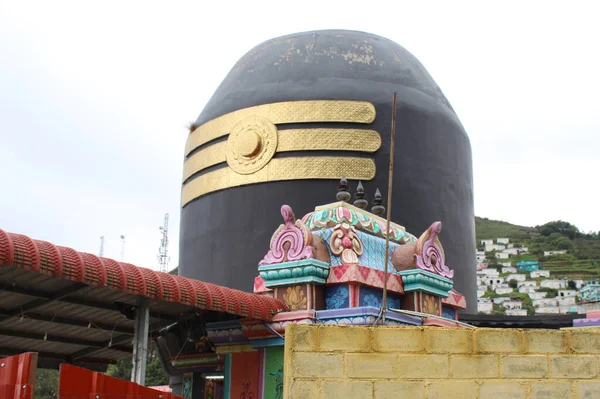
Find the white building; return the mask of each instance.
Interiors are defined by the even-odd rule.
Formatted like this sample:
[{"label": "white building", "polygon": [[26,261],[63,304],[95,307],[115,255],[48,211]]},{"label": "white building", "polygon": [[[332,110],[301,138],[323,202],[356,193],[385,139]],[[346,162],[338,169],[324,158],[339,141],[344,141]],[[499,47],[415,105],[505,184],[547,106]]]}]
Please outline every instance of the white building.
[{"label": "white building", "polygon": [[528,252],[528,247],[521,247],[520,249],[519,247],[520,253],[521,254],[527,254]]},{"label": "white building", "polygon": [[519,249],[515,248],[507,248],[501,251],[504,253],[509,253],[507,254],[511,255],[515,256],[519,254]]},{"label": "white building", "polygon": [[576,290],[566,289],[559,289],[558,292],[558,297],[564,298],[565,297],[571,297],[575,298],[577,296],[577,292]]},{"label": "white building", "polygon": [[485,289],[479,289],[478,287],[477,293],[477,297],[480,298],[484,296],[487,290]]},{"label": "white building", "polygon": [[[504,273],[516,273],[518,268],[510,266],[510,262],[505,262],[509,264],[507,266],[503,266],[501,270],[503,274]],[[503,265],[505,264],[503,263],[502,263]]]},{"label": "white building", "polygon": [[502,251],[506,249],[506,246],[505,245],[495,244],[493,246],[494,250],[498,251]]},{"label": "white building", "polygon": [[494,240],[492,239],[487,239],[485,240],[481,240],[480,243],[481,245],[488,246],[492,246],[494,244]]},{"label": "white building", "polygon": [[581,289],[585,284],[584,280],[580,279],[575,279],[577,280],[573,280],[575,284],[577,289]]},{"label": "white building", "polygon": [[505,279],[501,277],[498,277],[494,278],[489,278],[485,280],[486,285],[491,286],[496,286],[500,285],[505,284]]},{"label": "white building", "polygon": [[507,259],[509,258],[509,254],[505,252],[498,252],[494,254],[497,259]]},{"label": "white building", "polygon": [[537,287],[537,281],[533,280],[526,280],[524,281],[520,281],[517,283],[517,287],[519,288],[524,287]]},{"label": "white building", "polygon": [[494,304],[501,304],[505,302],[510,300],[510,298],[508,297],[495,297],[497,298],[493,298],[492,300]]},{"label": "white building", "polygon": [[498,244],[508,244],[510,240],[508,239],[510,238],[497,238],[496,241]]},{"label": "white building", "polygon": [[545,288],[560,289],[565,288],[566,285],[564,280],[550,279],[545,280],[541,281],[540,286]]},{"label": "white building", "polygon": [[496,293],[500,295],[505,294],[511,293],[513,292],[513,288],[507,287],[497,287],[495,290]]},{"label": "white building", "polygon": [[546,277],[550,277],[550,271],[546,270],[537,270],[535,271],[531,271],[530,273],[530,277],[533,278]]},{"label": "white building", "polygon": [[486,258],[485,256],[485,252],[483,251],[477,251],[476,254],[476,258],[478,263],[484,262]]},{"label": "white building", "polygon": [[499,276],[499,272],[497,269],[493,268],[486,268],[488,269],[484,269],[477,271],[477,275],[487,276],[492,277],[497,277]]},{"label": "white building", "polygon": [[493,309],[493,305],[492,301],[486,298],[482,298],[478,299],[478,305],[477,303],[478,312],[486,313],[487,314],[491,313]]},{"label": "white building", "polygon": [[544,251],[544,256],[558,255],[565,254],[568,252],[565,250],[552,250],[550,251]]},{"label": "white building", "polygon": [[[518,288],[518,292],[521,293],[525,293],[529,295],[531,297],[532,294],[536,293],[536,287],[526,286],[522,286]],[[545,293],[544,294],[545,296]]]},{"label": "white building", "polygon": [[546,307],[554,307],[558,306],[558,300],[555,298],[542,298],[544,299],[540,299],[532,300],[533,305],[536,307],[541,307],[539,308]]},{"label": "white building", "polygon": [[527,278],[528,277],[524,274],[513,273],[515,274],[511,274],[505,277],[505,280],[510,282],[511,280],[515,280],[519,282],[525,281]]},{"label": "white building", "polygon": [[514,244],[507,244],[507,249],[510,248],[514,248]]},{"label": "white building", "polygon": [[560,313],[560,309],[557,307],[539,307],[541,308],[536,308],[535,311],[536,314],[556,314]]},{"label": "white building", "polygon": [[527,310],[525,309],[509,309],[505,311],[505,314],[509,316],[527,316]]},{"label": "white building", "polygon": [[539,292],[535,291],[533,292],[529,292],[528,294],[529,296],[532,300],[545,298],[546,294],[546,292]]},{"label": "white building", "polygon": [[570,307],[575,305],[576,303],[576,298],[574,297],[559,297],[558,301],[558,305],[561,307]]}]

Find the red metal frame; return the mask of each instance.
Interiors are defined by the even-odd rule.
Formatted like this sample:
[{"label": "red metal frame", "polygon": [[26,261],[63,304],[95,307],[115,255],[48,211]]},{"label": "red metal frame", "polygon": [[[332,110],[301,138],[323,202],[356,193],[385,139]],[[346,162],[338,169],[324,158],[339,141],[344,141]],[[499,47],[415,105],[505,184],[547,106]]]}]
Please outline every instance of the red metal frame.
[{"label": "red metal frame", "polygon": [[91,371],[68,364],[62,364],[60,367],[59,378],[58,399],[157,399],[184,399],[181,397],[170,393],[157,390],[134,383],[116,378],[107,376],[101,373]]},{"label": "red metal frame", "polygon": [[33,399],[33,396],[35,384],[38,353],[23,353],[23,354],[0,359],[0,398],[5,399]]}]

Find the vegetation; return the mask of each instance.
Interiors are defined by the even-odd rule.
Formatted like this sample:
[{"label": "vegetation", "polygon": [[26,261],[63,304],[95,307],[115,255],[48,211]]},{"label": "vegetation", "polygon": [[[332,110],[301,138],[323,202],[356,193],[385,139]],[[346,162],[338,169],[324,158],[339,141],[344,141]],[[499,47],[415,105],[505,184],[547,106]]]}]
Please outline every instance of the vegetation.
[{"label": "vegetation", "polygon": [[[529,253],[511,257],[510,261],[513,265],[520,260],[538,260],[542,269],[549,270],[553,278],[586,279],[600,279],[600,232],[583,233],[576,226],[564,221],[553,221],[540,226],[528,227],[515,225],[505,222],[476,217],[476,236],[478,249],[483,250],[480,241],[486,239],[509,238],[515,247],[527,247]],[[490,267],[499,268],[499,261],[495,257],[494,252],[486,252]],[[544,252],[552,250],[567,250],[566,254],[544,256]]]}]

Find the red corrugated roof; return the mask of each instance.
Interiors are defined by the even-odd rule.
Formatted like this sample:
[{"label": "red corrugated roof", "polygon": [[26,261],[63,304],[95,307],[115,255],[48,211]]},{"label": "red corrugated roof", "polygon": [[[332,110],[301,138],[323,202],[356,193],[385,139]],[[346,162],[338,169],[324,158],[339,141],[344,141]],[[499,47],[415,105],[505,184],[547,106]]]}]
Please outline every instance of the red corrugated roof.
[{"label": "red corrugated roof", "polygon": [[183,277],[156,271],[74,250],[70,248],[56,246],[48,242],[35,240],[23,235],[6,232],[0,229],[0,266],[11,266],[94,286],[105,286],[114,290],[147,297],[157,300],[180,303],[185,305],[262,320],[268,319],[275,314],[289,309],[283,301],[270,297],[252,294]]}]

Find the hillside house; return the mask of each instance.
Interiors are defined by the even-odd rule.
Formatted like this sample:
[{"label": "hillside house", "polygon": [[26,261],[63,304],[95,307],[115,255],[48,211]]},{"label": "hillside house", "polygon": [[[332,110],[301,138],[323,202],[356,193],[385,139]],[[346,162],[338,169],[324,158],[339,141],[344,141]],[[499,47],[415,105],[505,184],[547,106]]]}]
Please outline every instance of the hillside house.
[{"label": "hillside house", "polygon": [[531,278],[550,277],[550,271],[546,270],[536,270],[530,272],[530,276]]},{"label": "hillside house", "polygon": [[566,307],[564,306],[570,307],[575,305],[576,303],[576,298],[574,297],[558,297],[558,305],[561,307]]},{"label": "hillside house", "polygon": [[524,261],[517,261],[516,264],[517,269],[519,272],[528,271],[532,271],[539,270],[539,262],[536,260],[528,260]]},{"label": "hillside house", "polygon": [[564,280],[550,279],[545,280],[541,281],[540,286],[545,288],[560,289],[564,289],[566,285]]},{"label": "hillside house", "polygon": [[524,281],[520,281],[517,283],[517,287],[519,288],[524,287],[533,287],[533,288],[537,287],[538,282],[534,280],[526,280]]},{"label": "hillside house", "polygon": [[495,293],[499,294],[499,295],[511,293],[513,292],[513,288],[509,287],[498,287],[494,290],[495,292]]},{"label": "hillside house", "polygon": [[544,298],[540,299],[532,300],[533,306],[537,308],[546,307],[554,307],[558,306],[558,300],[555,298]]},{"label": "hillside house", "polygon": [[486,247],[491,246],[493,246],[494,242],[493,239],[485,239],[487,240],[482,240],[481,239],[480,244]]},{"label": "hillside house", "polygon": [[509,249],[514,248],[514,244],[507,244],[507,249]]},{"label": "hillside house", "polygon": [[486,258],[485,253],[484,251],[477,251],[476,254],[476,259],[478,263],[480,263],[484,262]]},{"label": "hillside house", "polygon": [[496,243],[501,244],[509,244],[509,238],[497,238],[496,241]]},{"label": "hillside house", "polygon": [[477,293],[477,297],[480,298],[484,296],[487,290],[487,287],[485,287],[482,289],[479,287],[478,286]]},{"label": "hillside house", "polygon": [[505,252],[498,252],[494,254],[497,259],[507,259],[509,258],[509,254]]},{"label": "hillside house", "polygon": [[574,280],[573,280],[577,289],[581,289],[585,284],[584,280],[580,279],[576,279]]},{"label": "hillside house", "polygon": [[508,316],[527,316],[527,310],[525,309],[509,309],[504,313]]},{"label": "hillside house", "polygon": [[[522,286],[518,288],[518,292],[521,293],[525,293],[529,295],[531,297],[532,294],[536,293],[536,287],[526,286]],[[545,293],[543,293],[542,297],[544,297]]]},{"label": "hillside house", "polygon": [[541,308],[536,308],[535,311],[536,314],[556,314],[560,313],[560,308],[558,307],[539,307]]},{"label": "hillside house", "polygon": [[507,248],[502,251],[504,253],[508,253],[510,255],[515,256],[519,254],[519,249],[515,248]]},{"label": "hillside house", "polygon": [[510,300],[510,298],[508,297],[495,297],[497,298],[492,298],[493,303],[497,305],[500,305],[505,302]]},{"label": "hillside house", "polygon": [[546,292],[540,291],[541,292],[535,291],[533,292],[529,292],[528,294],[529,296],[532,300],[545,298],[546,294]]},{"label": "hillside house", "polygon": [[477,273],[478,276],[499,277],[499,272],[497,269],[493,268],[488,268],[486,269],[478,270]]},{"label": "hillside house", "polygon": [[560,255],[565,254],[568,252],[565,250],[551,250],[549,251],[544,251],[544,256]]},{"label": "hillside house", "polygon": [[502,251],[506,249],[506,246],[505,245],[495,244],[494,243],[493,247],[495,251]]},{"label": "hillside house", "polygon": [[566,289],[559,289],[558,292],[558,297],[575,297],[577,296],[577,292],[576,290]]},{"label": "hillside house", "polygon": [[493,308],[493,302],[488,298],[482,298],[478,299],[478,305],[477,307],[479,312],[488,314],[492,312]]},{"label": "hillside house", "polygon": [[[516,273],[517,271],[516,267],[514,267],[510,266],[510,262],[505,262],[509,264],[508,265],[501,268],[501,272],[504,273]],[[503,264],[504,266],[504,263]]]}]

